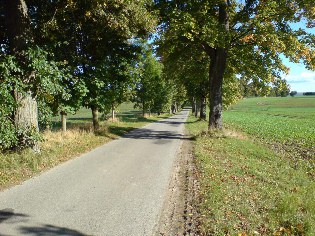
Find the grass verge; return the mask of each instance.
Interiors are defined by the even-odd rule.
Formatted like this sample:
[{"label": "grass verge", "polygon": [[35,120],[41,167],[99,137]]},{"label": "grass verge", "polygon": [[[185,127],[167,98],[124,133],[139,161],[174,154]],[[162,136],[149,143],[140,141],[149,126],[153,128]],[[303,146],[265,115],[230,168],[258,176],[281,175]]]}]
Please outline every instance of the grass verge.
[{"label": "grass verge", "polygon": [[196,136],[195,147],[195,153],[200,173],[200,189],[201,201],[200,205],[201,223],[201,235],[311,235],[315,235],[315,185],[314,178],[310,175],[307,160],[303,164],[295,165],[295,161],[274,151],[263,140],[255,139],[244,133],[233,131],[208,135],[202,135],[202,131],[207,130],[207,122],[197,121],[195,117],[190,117],[186,127],[192,135]]},{"label": "grass verge", "polygon": [[138,128],[152,122],[168,117],[167,115],[156,117],[143,118],[134,114],[130,111],[119,115],[119,121],[115,122],[105,121],[101,122],[101,128],[96,135],[93,132],[92,126],[90,117],[83,122],[80,116],[78,122],[75,120],[70,120],[67,132],[63,133],[55,129],[52,131],[45,131],[43,134],[43,141],[40,145],[41,147],[41,151],[38,155],[31,150],[26,150],[19,152],[12,152],[0,153],[0,190],[4,189],[19,183],[59,164],[75,157],[81,154],[91,150],[116,138],[125,134],[135,128]]}]

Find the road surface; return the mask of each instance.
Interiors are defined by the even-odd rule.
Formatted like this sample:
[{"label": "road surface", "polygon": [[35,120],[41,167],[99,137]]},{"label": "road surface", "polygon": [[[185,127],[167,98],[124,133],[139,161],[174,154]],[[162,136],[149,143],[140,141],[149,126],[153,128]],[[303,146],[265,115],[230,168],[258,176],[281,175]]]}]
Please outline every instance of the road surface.
[{"label": "road surface", "polygon": [[0,236],[30,235],[35,236],[61,235],[66,236],[88,235],[101,236],[127,235],[153,235],[156,230],[176,154],[181,141],[185,138],[183,134],[184,124],[189,111],[185,110],[179,114],[133,131],[125,136],[113,141],[75,159],[65,163],[17,186],[0,193]]}]

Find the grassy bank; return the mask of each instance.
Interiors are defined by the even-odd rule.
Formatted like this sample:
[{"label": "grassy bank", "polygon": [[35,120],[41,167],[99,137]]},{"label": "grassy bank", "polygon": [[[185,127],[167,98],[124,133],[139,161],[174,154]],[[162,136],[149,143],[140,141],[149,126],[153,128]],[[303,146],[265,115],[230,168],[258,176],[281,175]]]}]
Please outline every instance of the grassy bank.
[{"label": "grassy bank", "polygon": [[209,135],[201,135],[202,130],[207,130],[207,123],[199,121],[191,117],[187,125],[188,130],[197,137],[195,144],[195,152],[200,172],[201,196],[201,230],[204,235],[315,235],[315,201],[314,154],[312,150],[314,144],[312,132],[314,127],[312,117],[315,112],[315,99],[295,98],[256,98],[242,101],[224,114],[224,120],[226,124],[225,132]]},{"label": "grassy bank", "polygon": [[134,110],[132,105],[124,105],[120,107],[116,123],[109,120],[101,120],[101,130],[95,135],[93,132],[91,112],[86,109],[81,109],[77,114],[69,116],[67,124],[68,128],[67,133],[62,133],[59,128],[61,124],[56,120],[60,119],[55,117],[52,130],[43,132],[43,142],[40,143],[41,151],[38,155],[30,150],[25,150],[21,152],[14,152],[0,153],[0,190],[16,184],[37,174],[88,151],[125,134],[135,128],[137,128],[149,123],[168,116],[166,115],[144,118],[140,116],[141,111]]}]

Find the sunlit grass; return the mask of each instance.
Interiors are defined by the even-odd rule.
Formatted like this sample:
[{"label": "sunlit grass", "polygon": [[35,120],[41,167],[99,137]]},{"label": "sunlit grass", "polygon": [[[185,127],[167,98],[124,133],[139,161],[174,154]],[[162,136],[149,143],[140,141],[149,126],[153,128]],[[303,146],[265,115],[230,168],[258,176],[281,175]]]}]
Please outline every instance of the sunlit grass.
[{"label": "sunlit grass", "polygon": [[63,133],[57,126],[51,130],[44,131],[42,134],[44,140],[40,143],[41,153],[35,153],[31,150],[26,150],[19,152],[12,152],[0,153],[0,190],[18,183],[63,162],[78,156],[129,132],[134,128],[138,128],[152,122],[168,117],[168,115],[155,116],[146,118],[139,116],[139,111],[133,111],[131,105],[124,105],[125,109],[121,109],[123,112],[118,113],[118,118],[114,123],[110,120],[102,121],[100,130],[95,135],[93,131],[92,121],[89,117],[89,111],[85,109],[81,109],[73,118],[73,120],[69,120],[67,132]]},{"label": "sunlit grass", "polygon": [[[300,101],[296,102],[290,98],[282,100],[278,98],[267,99],[249,99],[238,104],[231,110],[224,113],[224,121],[228,124],[223,132],[207,135],[203,131],[207,130],[207,123],[190,117],[187,127],[191,134],[197,137],[195,144],[195,153],[200,174],[201,203],[200,207],[201,221],[201,231],[203,235],[315,235],[315,183],[314,158],[301,158],[297,161],[292,155],[297,147],[292,144],[291,148],[284,148],[284,144],[288,145],[291,138],[301,138],[309,137],[304,144],[298,147],[300,151],[308,151],[311,146],[312,130],[306,125],[312,122],[310,118],[314,111],[314,97],[301,107]],[[267,111],[260,107],[259,102],[268,102],[270,107]],[[305,128],[302,134],[296,133],[301,131],[290,125],[294,123]],[[291,111],[300,111],[301,108],[306,114],[301,115]],[[290,111],[290,106],[286,107],[288,102],[297,108]],[[282,113],[281,109],[286,112],[286,114]],[[271,115],[265,114],[271,111]],[[298,120],[304,120],[300,124]]]},{"label": "sunlit grass", "polygon": [[304,158],[315,158],[315,97],[297,97],[295,98],[259,98],[245,99],[236,105],[231,107],[228,111],[224,113],[224,122],[230,128],[234,128],[245,132],[254,136],[262,139],[270,144],[275,143],[282,144],[283,149],[289,148],[293,155],[298,155]]}]

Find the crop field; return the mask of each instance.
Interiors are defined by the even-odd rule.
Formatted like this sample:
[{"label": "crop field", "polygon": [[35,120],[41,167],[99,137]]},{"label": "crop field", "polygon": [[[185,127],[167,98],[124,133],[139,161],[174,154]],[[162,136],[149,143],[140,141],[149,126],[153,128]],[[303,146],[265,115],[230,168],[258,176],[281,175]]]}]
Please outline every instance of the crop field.
[{"label": "crop field", "polygon": [[200,199],[197,203],[200,211],[200,235],[282,235],[315,235],[315,174],[314,137],[315,97],[297,97],[295,98],[260,98],[244,99],[224,113],[225,128],[223,132],[204,134],[207,127],[207,122],[197,120],[195,117],[190,117],[186,127],[195,138],[195,155],[200,178]]},{"label": "crop field", "polygon": [[267,142],[281,144],[284,149],[289,149],[295,153],[295,155],[299,155],[304,158],[314,158],[315,154],[315,97],[289,97],[287,98],[257,98],[245,99],[233,106],[228,111],[224,113],[224,121],[230,128],[234,128],[263,139]]}]

